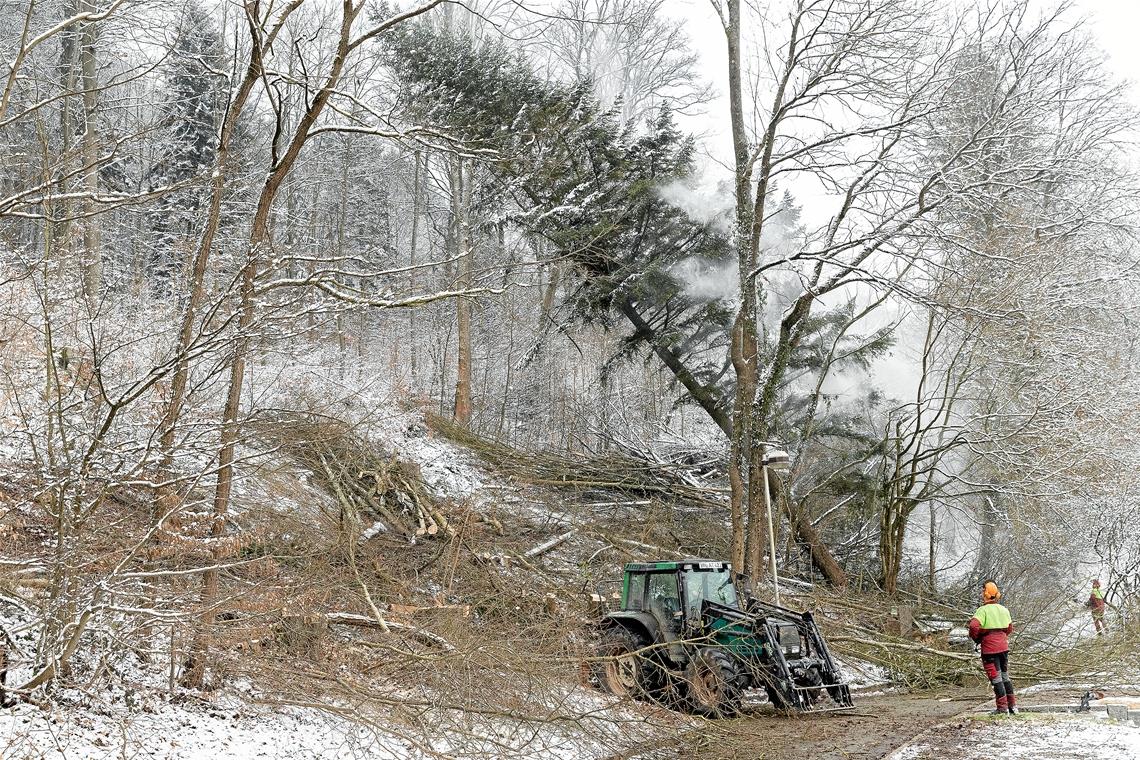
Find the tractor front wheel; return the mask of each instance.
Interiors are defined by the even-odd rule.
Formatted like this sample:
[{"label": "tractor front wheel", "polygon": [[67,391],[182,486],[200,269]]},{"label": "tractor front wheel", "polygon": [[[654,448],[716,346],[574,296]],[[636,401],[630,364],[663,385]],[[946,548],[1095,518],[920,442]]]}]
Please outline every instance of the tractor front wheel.
[{"label": "tractor front wheel", "polygon": [[743,678],[733,658],[725,651],[712,648],[706,648],[699,651],[690,661],[685,671],[689,709],[692,713],[712,718],[731,717],[739,713],[741,705],[742,684]]},{"label": "tractor front wheel", "polygon": [[595,664],[594,672],[600,686],[606,691],[616,696],[633,698],[648,695],[656,688],[655,678],[656,668],[640,650],[651,643],[626,628],[618,626],[606,630],[602,635],[597,651],[600,661]]}]

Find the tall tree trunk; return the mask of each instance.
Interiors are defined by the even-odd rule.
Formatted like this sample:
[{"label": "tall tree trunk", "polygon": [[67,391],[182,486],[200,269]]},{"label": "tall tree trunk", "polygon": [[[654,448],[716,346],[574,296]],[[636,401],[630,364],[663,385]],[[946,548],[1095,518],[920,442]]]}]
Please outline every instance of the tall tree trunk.
[{"label": "tall tree trunk", "polygon": [[731,558],[734,567],[747,574],[751,580],[756,578],[749,571],[749,565],[746,560],[745,506],[749,490],[747,478],[749,471],[745,464],[751,446],[748,409],[755,392],[756,382],[755,362],[756,344],[754,338],[745,337],[747,320],[743,308],[738,314],[732,330],[730,357],[736,374],[736,387],[731,422],[727,431],[730,444],[730,456],[728,466],[730,490]]},{"label": "tall tree trunk", "polygon": [[[464,177],[463,159],[455,158],[452,168],[451,192],[453,213],[456,224],[456,255],[458,259],[458,275],[455,288],[461,290],[470,288],[473,280],[474,264],[470,224],[471,176]],[[471,305],[468,299],[460,297],[456,300],[457,350],[457,371],[453,412],[455,421],[465,425],[470,423],[472,415],[472,364]]]},{"label": "tall tree trunk", "polygon": [[[350,48],[351,29],[356,17],[364,7],[363,3],[354,7],[351,0],[343,0],[340,33],[337,49],[329,72],[320,89],[309,102],[284,151],[270,169],[259,196],[251,226],[247,258],[241,273],[239,319],[233,343],[229,382],[218,452],[218,466],[211,531],[214,563],[204,572],[201,599],[204,614],[187,665],[184,681],[190,686],[202,687],[219,588],[218,563],[227,549],[221,539],[225,532],[225,524],[233,484],[235,452],[241,426],[238,419],[246,362],[252,339],[250,331],[255,315],[255,287],[262,259],[271,247],[270,218],[275,199],[294,166],[315,124],[340,80]],[[252,30],[256,49],[259,38],[257,30]]]},{"label": "tall tree trunk", "polygon": [[742,85],[741,34],[742,17],[740,0],[727,0],[725,28],[727,50],[729,103],[734,159],[734,191],[735,198],[734,239],[738,257],[738,283],[741,305],[733,327],[730,354],[736,377],[735,393],[732,410],[729,466],[731,538],[731,559],[734,567],[754,580],[764,569],[754,566],[745,552],[745,506],[750,485],[748,476],[752,445],[749,411],[755,398],[757,377],[758,347],[756,332],[756,294],[751,273],[754,269],[749,242],[753,215],[751,187],[752,170],[749,141],[744,114],[744,97]]},{"label": "tall tree trunk", "polygon": [[[351,136],[344,136],[342,163],[340,175],[341,183],[339,189],[340,196],[335,224],[335,249],[338,260],[344,261],[349,201],[349,187],[350,165],[352,159]],[[347,368],[347,335],[346,318],[343,310],[337,310],[335,320],[340,368],[340,373],[342,378],[346,376]],[[392,341],[393,349],[400,341]]]},{"label": "tall tree trunk", "polygon": [[240,299],[240,312],[230,369],[230,380],[223,413],[218,455],[218,468],[210,533],[212,564],[204,573],[201,599],[204,609],[202,627],[195,639],[185,675],[185,683],[199,689],[203,684],[211,628],[215,619],[214,603],[218,596],[219,580],[218,564],[227,556],[222,539],[226,529],[225,519],[232,490],[235,453],[240,428],[238,416],[250,338],[249,330],[254,318],[254,291],[261,240],[252,244],[241,274]]},{"label": "tall tree trunk", "polygon": [[981,512],[979,542],[973,575],[980,580],[989,578],[993,573],[995,566],[995,552],[997,527],[1000,516],[1000,511],[992,494],[984,494],[981,508]]},{"label": "tall tree trunk", "polygon": [[929,530],[928,537],[929,541],[928,550],[928,588],[931,594],[935,594],[937,590],[936,583],[936,554],[937,542],[936,544],[937,530],[936,512],[934,502],[928,503],[929,515]]},{"label": "tall tree trunk", "polygon": [[[61,32],[59,68],[61,94],[59,108],[61,174],[69,176],[74,157],[72,153],[76,126],[75,108],[72,100],[78,87],[80,62],[79,58],[81,30],[77,28],[77,24],[72,23]],[[72,202],[68,194],[71,188],[63,183],[57,190],[62,197],[51,202],[49,215],[53,222],[48,226],[49,248],[58,250],[67,249],[72,227]],[[82,0],[68,0],[62,11],[64,19],[69,19],[78,14]]]},{"label": "tall tree trunk", "polygon": [[[766,569],[762,560],[766,518],[761,474],[763,446],[775,407],[775,393],[783,376],[790,355],[779,356],[783,347],[777,345],[777,355],[762,390],[759,386],[759,360],[757,322],[759,315],[759,299],[755,281],[776,136],[783,112],[784,92],[792,74],[795,58],[795,26],[787,63],[778,84],[758,156],[752,156],[744,114],[740,33],[743,20],[740,0],[726,0],[724,24],[727,46],[730,112],[734,156],[735,214],[734,238],[738,257],[738,272],[741,306],[734,326],[731,356],[737,379],[730,444],[729,478],[731,493],[732,548],[734,564],[752,578],[762,577]],[[813,558],[831,582],[843,585],[847,579],[806,518],[792,524],[799,538],[811,548]],[[794,320],[782,326],[782,338],[787,338],[810,307],[810,296],[800,299]],[[753,190],[754,161],[758,161],[755,186]]]},{"label": "tall tree trunk", "polygon": [[157,520],[172,512],[177,502],[177,495],[172,485],[174,445],[177,425],[187,393],[198,312],[205,294],[205,278],[214,242],[221,220],[221,211],[228,175],[231,145],[237,124],[256,82],[261,75],[263,48],[254,45],[242,80],[225,114],[217,145],[209,205],[202,231],[192,262],[186,287],[188,292],[183,304],[174,354],[169,394],[160,425],[159,443],[161,454],[157,473],[158,491],[152,518]]},{"label": "tall tree trunk", "polygon": [[915,506],[912,501],[895,499],[888,495],[881,511],[879,544],[880,562],[880,582],[885,592],[892,597],[896,595],[903,556],[903,545],[908,519]]},{"label": "tall tree trunk", "polygon": [[[757,484],[765,449],[765,441],[769,436],[776,411],[778,389],[782,383],[794,350],[799,341],[801,324],[809,314],[814,301],[814,295],[808,292],[798,298],[782,319],[773,357],[757,399],[750,411],[753,434],[755,438],[749,462],[752,482]],[[799,541],[809,547],[813,562],[832,584],[839,587],[846,586],[847,577],[806,515],[791,525]],[[754,486],[749,492],[748,511],[748,539],[754,553],[767,529],[767,518],[762,492]],[[762,195],[758,193],[756,207],[757,218],[764,213]]]},{"label": "tall tree trunk", "polygon": [[[85,194],[82,213],[83,245],[83,293],[90,307],[95,307],[101,294],[103,277],[99,222],[96,216],[96,196],[98,189],[99,161],[96,122],[98,84],[96,66],[96,49],[97,21],[84,21],[82,27],[80,62],[83,97],[83,128],[82,143],[83,187]],[[94,13],[96,9],[90,0],[82,0],[81,9],[85,12]]]},{"label": "tall tree trunk", "polygon": [[[419,230],[420,216],[422,212],[422,193],[421,164],[423,160],[420,150],[415,150],[414,155],[414,168],[412,193],[413,197],[409,255],[409,292],[416,293],[418,281],[416,268],[419,238]],[[410,358],[410,386],[414,395],[416,389],[418,366],[418,337],[414,320],[410,318],[407,321]]]}]

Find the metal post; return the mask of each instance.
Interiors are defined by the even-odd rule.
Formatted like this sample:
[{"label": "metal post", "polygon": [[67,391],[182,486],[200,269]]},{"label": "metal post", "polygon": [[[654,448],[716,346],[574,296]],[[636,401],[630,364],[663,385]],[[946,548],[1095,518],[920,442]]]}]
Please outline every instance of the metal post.
[{"label": "metal post", "polygon": [[776,565],[774,525],[770,495],[767,458],[765,457],[762,464],[763,478],[763,489],[767,515],[771,577],[773,582],[776,604],[780,606],[780,593],[778,583],[778,577]]}]

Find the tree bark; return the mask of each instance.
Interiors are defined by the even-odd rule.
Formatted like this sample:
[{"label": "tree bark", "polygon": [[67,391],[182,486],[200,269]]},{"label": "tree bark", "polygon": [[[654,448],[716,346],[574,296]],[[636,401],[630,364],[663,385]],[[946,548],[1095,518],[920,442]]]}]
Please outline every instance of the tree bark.
[{"label": "tree bark", "polygon": [[986,494],[983,498],[981,511],[979,543],[974,570],[974,575],[980,579],[988,578],[993,574],[995,562],[995,552],[997,528],[1000,512],[992,494]]},{"label": "tree bark", "polygon": [[[452,166],[452,179],[451,184],[452,208],[456,226],[456,254],[458,261],[458,274],[455,287],[461,290],[470,288],[473,280],[473,253],[470,227],[471,179],[469,174],[465,179],[462,159],[456,158]],[[472,415],[472,366],[471,305],[467,298],[456,299],[457,351],[457,373],[454,399],[453,416],[456,421],[465,425],[470,423]]]},{"label": "tree bark", "polygon": [[552,313],[561,275],[561,267],[556,263],[547,264],[547,273],[546,280],[542,287],[541,309],[542,321],[542,325],[545,326],[551,318]]},{"label": "tree bark", "polygon": [[[752,424],[758,442],[754,445],[750,463],[753,473],[759,473],[764,451],[762,441],[768,437],[776,410],[777,392],[782,382],[793,352],[799,341],[801,324],[809,314],[815,298],[810,291],[799,297],[782,319],[776,347],[767,376],[751,413],[753,417]],[[800,519],[792,524],[798,540],[809,547],[813,562],[834,586],[844,587],[848,577],[823,541],[809,519]],[[761,536],[767,529],[762,494],[752,492],[749,499],[749,539],[755,547],[759,542]],[[763,214],[763,204],[758,193],[757,215]]]},{"label": "tree bark", "polygon": [[809,549],[809,554],[813,563],[834,587],[841,588],[846,587],[848,580],[847,574],[826,545],[813,525],[810,516],[797,509],[793,514],[792,526],[798,541]]},{"label": "tree bark", "polygon": [[[63,176],[70,174],[74,133],[76,129],[74,110],[72,100],[78,85],[80,65],[79,61],[80,35],[75,23],[66,26],[60,33],[59,83],[61,92],[59,103],[60,161]],[[70,189],[61,183],[58,191],[63,197],[51,201],[49,206],[47,234],[50,249],[67,250],[72,224],[72,203],[67,194]],[[70,19],[79,12],[81,0],[68,0],[62,10],[63,19]]]},{"label": "tree bark", "polygon": [[915,506],[914,501],[907,499],[901,501],[888,496],[881,511],[879,544],[880,564],[880,582],[885,592],[892,597],[896,595],[903,556],[903,545],[908,519]]},{"label": "tree bark", "polygon": [[929,511],[929,525],[928,568],[928,588],[931,594],[936,593],[936,534],[937,527],[935,507],[934,503],[931,502],[927,504]]},{"label": "tree bark", "polygon": [[[191,266],[187,283],[188,293],[183,305],[173,361],[173,368],[168,398],[160,425],[159,443],[161,454],[157,476],[159,486],[152,519],[159,519],[175,507],[176,494],[170,482],[173,469],[173,452],[177,426],[187,391],[190,372],[190,355],[194,342],[194,327],[205,292],[205,278],[215,237],[220,224],[222,202],[226,187],[231,145],[236,126],[255,84],[261,75],[264,52],[275,36],[276,31],[270,33],[264,45],[253,44],[244,76],[226,112],[218,139],[209,206],[202,232]],[[284,13],[279,23],[284,23]]]},{"label": "tree bark", "polygon": [[731,358],[736,376],[731,429],[728,434],[730,451],[729,461],[731,548],[733,566],[751,579],[764,570],[752,566],[746,553],[745,508],[751,484],[749,478],[749,463],[752,443],[748,412],[755,398],[758,354],[755,330],[756,310],[756,294],[752,283],[749,239],[752,217],[750,149],[743,109],[742,66],[740,52],[741,26],[742,21],[740,0],[729,0],[726,4],[727,19],[723,19],[727,50],[730,119],[733,143],[735,204],[734,237],[738,258],[738,282],[741,304],[732,332]]},{"label": "tree bark", "polygon": [[[737,380],[733,408],[730,438],[729,478],[731,495],[732,562],[750,578],[762,578],[766,568],[762,560],[767,527],[761,474],[763,446],[775,407],[775,396],[788,362],[799,321],[809,312],[813,297],[809,292],[800,298],[781,324],[781,338],[763,389],[759,385],[759,344],[757,330],[760,304],[755,282],[776,134],[783,115],[784,93],[792,74],[795,58],[797,24],[788,47],[788,60],[777,87],[758,155],[753,157],[744,116],[740,31],[743,20],[740,0],[727,0],[722,20],[726,37],[730,110],[734,158],[735,214],[734,237],[738,258],[738,274],[741,303],[732,335],[731,357]],[[798,539],[809,547],[814,562],[832,583],[845,586],[846,576],[807,518],[793,521],[792,527]],[[753,191],[754,160],[760,163]]]},{"label": "tree bark", "polygon": [[[260,194],[251,227],[247,257],[241,273],[240,314],[233,345],[228,392],[222,418],[222,428],[218,452],[218,467],[211,530],[215,563],[204,573],[201,599],[204,612],[200,629],[193,645],[184,680],[189,686],[201,688],[203,681],[219,581],[217,565],[225,553],[220,539],[224,534],[233,481],[233,466],[240,425],[238,418],[246,362],[252,339],[250,330],[255,314],[255,285],[262,258],[271,247],[270,216],[274,201],[284,181],[294,166],[315,124],[340,80],[350,48],[351,27],[364,5],[353,6],[351,0],[344,0],[337,50],[327,77],[300,119],[286,149],[269,171]],[[256,48],[257,30],[252,30]]]},{"label": "tree bark", "polygon": [[[422,155],[418,149],[414,154],[413,186],[412,190],[413,198],[409,256],[409,292],[415,293],[418,282],[416,269],[419,238],[419,224],[422,211],[422,186],[421,171]],[[413,320],[408,319],[408,327],[410,374],[410,385],[415,394],[418,372],[418,338]]]},{"label": "tree bark", "polygon": [[748,408],[755,394],[756,382],[756,367],[755,356],[757,348],[753,333],[752,337],[746,337],[750,321],[742,308],[733,326],[730,349],[730,357],[736,376],[736,385],[730,429],[726,431],[729,438],[730,452],[728,467],[730,491],[731,554],[733,565],[748,576],[751,581],[755,579],[746,560],[746,502],[748,498],[750,472],[746,465],[751,446]]},{"label": "tree bark", "polygon": [[[83,205],[82,225],[83,235],[82,279],[84,296],[90,308],[95,309],[101,294],[103,278],[99,224],[96,215],[96,195],[98,191],[99,160],[96,123],[98,86],[96,66],[96,21],[85,21],[82,25],[80,59],[84,130],[82,138],[83,186],[86,195]],[[83,0],[80,7],[85,12],[94,13],[96,9],[90,0]]]}]

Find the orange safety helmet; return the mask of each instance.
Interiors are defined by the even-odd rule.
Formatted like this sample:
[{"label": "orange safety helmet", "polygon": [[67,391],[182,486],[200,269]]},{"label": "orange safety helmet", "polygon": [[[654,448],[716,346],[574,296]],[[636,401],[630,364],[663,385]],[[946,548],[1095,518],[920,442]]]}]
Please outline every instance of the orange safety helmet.
[{"label": "orange safety helmet", "polygon": [[983,587],[982,596],[984,601],[988,603],[997,601],[1001,598],[1001,594],[995,583],[991,581],[987,581]]}]

